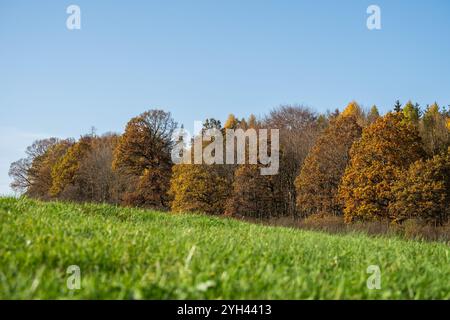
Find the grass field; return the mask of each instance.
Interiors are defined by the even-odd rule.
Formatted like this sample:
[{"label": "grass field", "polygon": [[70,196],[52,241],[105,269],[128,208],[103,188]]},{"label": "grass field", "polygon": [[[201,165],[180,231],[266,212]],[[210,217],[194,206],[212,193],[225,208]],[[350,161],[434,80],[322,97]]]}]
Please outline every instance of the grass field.
[{"label": "grass field", "polygon": [[[443,243],[430,243],[388,238],[371,238],[360,234],[342,235],[329,235],[315,232],[257,225],[227,219],[196,215],[177,215],[103,205],[55,203],[46,203],[25,199],[0,198],[0,298],[37,299],[57,298],[140,299],[192,298],[231,299],[360,299],[400,298],[429,299],[450,299],[450,247]],[[378,265],[381,270],[381,290],[369,290],[366,286],[368,265]],[[66,272],[69,265],[78,265],[81,270],[81,290],[68,290],[66,283],[69,276]]]}]

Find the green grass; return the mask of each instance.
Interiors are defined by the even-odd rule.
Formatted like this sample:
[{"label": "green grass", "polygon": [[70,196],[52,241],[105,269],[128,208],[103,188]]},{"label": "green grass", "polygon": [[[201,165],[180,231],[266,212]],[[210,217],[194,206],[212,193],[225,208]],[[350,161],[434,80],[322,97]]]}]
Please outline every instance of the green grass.
[{"label": "green grass", "polygon": [[[450,266],[449,245],[442,243],[430,243],[389,238],[371,238],[360,234],[342,235],[331,235],[315,232],[257,225],[227,219],[196,215],[178,215],[104,205],[55,203],[47,203],[26,199],[0,198],[0,298],[35,299],[61,298],[164,299],[170,298],[213,299],[383,299],[387,298],[450,299]],[[369,290],[365,283],[369,276],[366,272],[368,265],[378,265],[381,269],[381,290]],[[67,268],[70,264],[81,267],[81,289],[72,291],[67,288]]]}]

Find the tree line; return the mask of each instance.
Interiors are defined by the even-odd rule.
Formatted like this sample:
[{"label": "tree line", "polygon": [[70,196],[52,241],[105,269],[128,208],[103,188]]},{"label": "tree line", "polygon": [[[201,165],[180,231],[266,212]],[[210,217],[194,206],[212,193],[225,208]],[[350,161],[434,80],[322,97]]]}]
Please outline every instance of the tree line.
[{"label": "tree line", "polygon": [[268,218],[287,216],[297,219],[317,215],[330,215],[342,217],[345,222],[383,220],[399,223],[409,219],[416,219],[428,224],[439,225],[446,223],[450,215],[450,112],[436,103],[422,108],[410,101],[403,105],[397,101],[392,111],[380,116],[377,106],[365,111],[355,102],[351,102],[342,112],[338,110],[321,114],[302,106],[281,106],[258,118],[254,114],[243,120],[230,115],[223,125],[218,119],[206,119],[203,124],[203,130],[214,128],[225,134],[226,129],[260,129],[267,128],[280,130],[280,159],[279,175],[264,176],[260,174],[261,164],[172,164],[171,155],[174,144],[172,137],[178,125],[169,112],[161,110],[150,110],[131,119],[127,124],[123,134],[109,133],[99,136],[92,132],[76,140],[51,138],[36,141],[26,149],[26,157],[11,164],[9,173],[13,180],[11,188],[27,196],[45,200],[53,199],[86,202],[103,202],[128,206],[137,206],[177,212],[200,212],[208,214]]}]

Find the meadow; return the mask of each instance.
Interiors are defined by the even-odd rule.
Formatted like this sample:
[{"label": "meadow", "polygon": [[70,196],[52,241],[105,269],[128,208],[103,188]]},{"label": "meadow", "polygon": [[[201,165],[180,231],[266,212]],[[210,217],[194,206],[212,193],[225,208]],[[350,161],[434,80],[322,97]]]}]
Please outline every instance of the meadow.
[{"label": "meadow", "polygon": [[[450,299],[450,246],[445,243],[416,241],[390,237],[371,237],[361,234],[332,235],[318,232],[253,224],[232,219],[195,214],[177,214],[96,204],[78,204],[59,202],[42,202],[25,198],[0,198],[0,299]],[[81,288],[76,291],[67,288],[67,267],[77,264],[81,271]],[[367,273],[369,265],[378,265],[381,271],[381,289],[369,289],[366,283],[371,274]]]}]

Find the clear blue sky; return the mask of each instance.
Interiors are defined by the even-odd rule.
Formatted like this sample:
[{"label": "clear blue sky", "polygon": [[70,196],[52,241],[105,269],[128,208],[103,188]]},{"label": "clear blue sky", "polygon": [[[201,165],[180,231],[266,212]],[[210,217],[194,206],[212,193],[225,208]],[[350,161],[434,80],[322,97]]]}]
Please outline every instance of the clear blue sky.
[{"label": "clear blue sky", "polygon": [[[363,0],[329,1],[266,1],[262,0],[182,1],[6,1],[0,1],[0,194],[10,193],[7,172],[10,163],[24,155],[24,148],[35,139],[51,136],[64,137],[78,137],[94,126],[102,133],[108,131],[121,132],[129,119],[149,108],[162,108],[171,112],[178,121],[191,129],[193,121],[212,116],[223,120],[231,112],[241,117],[253,113],[260,116],[279,104],[305,104],[319,111],[343,107],[353,98],[366,107],[377,104],[383,112],[390,109],[396,99],[403,101],[411,99],[423,105],[434,102],[450,105],[450,1]],[[382,30],[370,31],[366,28],[367,8],[371,3],[381,6]],[[66,9],[72,3],[81,7],[81,30],[70,31],[66,27]]]}]

